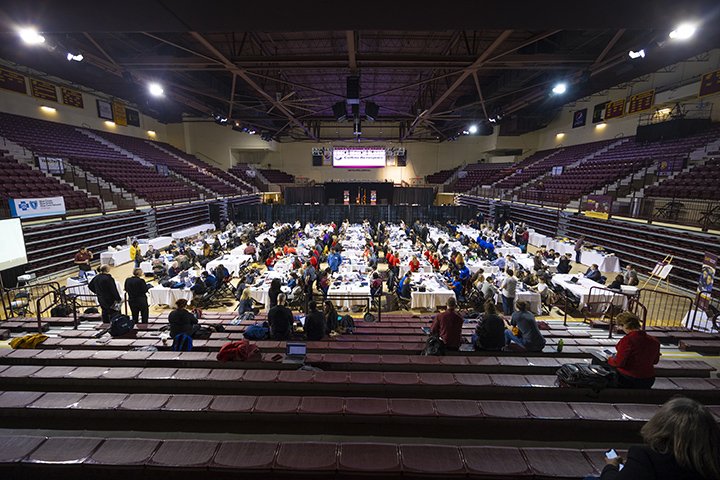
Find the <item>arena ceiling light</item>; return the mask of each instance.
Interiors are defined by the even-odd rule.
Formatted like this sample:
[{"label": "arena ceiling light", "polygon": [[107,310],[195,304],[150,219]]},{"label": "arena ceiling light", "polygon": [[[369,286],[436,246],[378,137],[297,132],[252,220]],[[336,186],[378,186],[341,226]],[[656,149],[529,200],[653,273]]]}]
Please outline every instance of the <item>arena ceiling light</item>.
[{"label": "arena ceiling light", "polygon": [[478,131],[478,126],[474,124],[469,126],[468,130],[470,134],[476,134]]},{"label": "arena ceiling light", "polygon": [[155,82],[148,84],[148,90],[151,95],[155,97],[160,97],[164,95],[164,91],[163,87],[159,83]]},{"label": "arena ceiling light", "polygon": [[638,51],[634,51],[630,50],[628,54],[628,55],[631,59],[644,58],[645,58],[645,53],[644,49],[642,49]]},{"label": "arena ceiling light", "polygon": [[83,61],[84,58],[82,54],[74,54],[69,52],[68,54],[67,52],[66,59],[69,61],[75,61],[79,62]]},{"label": "arena ceiling light", "polygon": [[685,22],[679,25],[672,31],[669,34],[669,38],[675,40],[686,40],[692,37],[695,33],[697,28],[695,24]]},{"label": "arena ceiling light", "polygon": [[39,33],[37,29],[33,27],[26,27],[18,29],[17,33],[25,44],[30,45],[37,45],[41,44],[45,42],[45,37]]},{"label": "arena ceiling light", "polygon": [[563,82],[562,82],[555,85],[552,90],[553,93],[558,95],[563,94],[567,91],[567,84]]}]

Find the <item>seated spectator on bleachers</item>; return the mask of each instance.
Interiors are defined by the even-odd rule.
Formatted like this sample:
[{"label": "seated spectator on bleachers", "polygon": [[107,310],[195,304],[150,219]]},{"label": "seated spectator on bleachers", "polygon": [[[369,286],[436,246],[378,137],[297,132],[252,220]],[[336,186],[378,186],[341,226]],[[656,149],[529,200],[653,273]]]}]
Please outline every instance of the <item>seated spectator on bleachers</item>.
[{"label": "seated spectator on bleachers", "polygon": [[118,303],[121,299],[115,280],[109,273],[109,265],[102,265],[98,270],[98,275],[92,278],[88,286],[89,290],[97,296],[98,302],[101,308],[101,315],[103,323],[109,323],[112,313],[119,311]]},{"label": "seated spectator on bleachers", "polygon": [[599,282],[602,276],[601,272],[598,269],[598,265],[596,264],[592,264],[588,269],[585,274],[584,277],[593,281],[598,282]]},{"label": "seated spectator on bleachers", "polygon": [[174,309],[168,314],[168,319],[170,326],[170,336],[173,340],[177,335],[182,334],[192,335],[198,322],[197,318],[190,312],[186,308],[188,304],[187,300],[181,298],[176,301]]},{"label": "seated spectator on bleachers", "polygon": [[626,269],[624,273],[624,281],[625,285],[632,286],[637,286],[639,283],[637,272],[632,265],[627,265]]},{"label": "seated spectator on bleachers", "polygon": [[268,292],[269,303],[267,307],[269,310],[278,304],[278,298],[281,293],[281,288],[282,286],[280,278],[274,278],[271,282]]},{"label": "seated spectator on bleachers", "polygon": [[499,315],[498,316],[494,300],[490,300],[484,303],[484,313],[475,330],[473,337],[473,343],[475,350],[483,350],[500,351],[505,345],[505,323]]},{"label": "seated spectator on bleachers", "polygon": [[622,275],[617,275],[613,281],[608,287],[609,289],[616,290],[620,291],[622,286],[624,285],[624,276]]},{"label": "seated spectator on bleachers", "polygon": [[571,258],[570,254],[566,254],[559,259],[557,268],[557,272],[561,274],[569,274],[572,268],[571,265]]},{"label": "seated spectator on bleachers", "polygon": [[238,314],[241,315],[247,312],[253,312],[253,300],[251,297],[249,288],[245,288],[240,295],[238,309]]},{"label": "seated spectator on bleachers", "polygon": [[[627,459],[618,458],[606,461],[607,463],[599,479],[604,480],[707,480],[720,478],[720,429],[712,413],[703,405],[689,398],[677,397],[667,401],[642,428],[640,432],[645,444],[641,446],[633,446],[628,450]],[[619,470],[621,463],[625,468]]]},{"label": "seated spectator on bleachers", "polygon": [[506,344],[513,350],[536,352],[542,351],[546,343],[546,341],[539,329],[534,316],[528,309],[528,303],[524,301],[517,301],[517,311],[512,314],[510,325],[519,329],[519,336],[514,335],[511,330],[505,330],[505,336]]},{"label": "seated spectator on bleachers", "polygon": [[655,375],[654,366],[660,361],[660,345],[659,341],[646,333],[642,328],[641,321],[638,316],[629,312],[624,312],[617,317],[616,321],[627,334],[616,345],[617,354],[608,358],[608,364],[616,369],[618,374],[618,387],[623,388],[633,388],[644,389],[651,388],[655,381]]},{"label": "seated spectator on bleachers", "polygon": [[211,289],[215,289],[218,285],[218,281],[217,277],[206,271],[201,272],[201,277],[207,288],[211,290]]},{"label": "seated spectator on bleachers", "polygon": [[316,302],[311,300],[308,304],[308,312],[305,318],[304,327],[304,331],[308,341],[318,341],[325,337],[326,329],[326,319],[322,312],[318,311]]},{"label": "seated spectator on bleachers", "polygon": [[78,266],[80,278],[85,278],[86,272],[91,270],[90,262],[91,262],[93,256],[92,252],[85,247],[82,247],[74,257],[74,263]]},{"label": "seated spectator on bleachers", "polygon": [[450,297],[447,302],[447,309],[435,317],[430,329],[430,333],[438,336],[445,346],[447,350],[452,350],[457,351],[462,343],[462,328],[464,321],[463,317],[456,312],[457,302],[454,298]]},{"label": "seated spectator on bleachers", "polygon": [[337,331],[339,324],[339,316],[336,309],[331,301],[324,301],[324,311],[326,328],[325,331],[328,335],[333,331]]},{"label": "seated spectator on bleachers", "polygon": [[149,312],[149,308],[147,296],[147,292],[152,286],[146,283],[142,277],[144,272],[141,269],[137,268],[133,270],[133,276],[126,279],[124,285],[124,289],[127,294],[127,303],[131,311],[133,322],[137,323],[140,318],[142,323],[148,323]]},{"label": "seated spectator on bleachers", "polygon": [[268,321],[270,328],[270,335],[273,340],[289,340],[291,335],[293,320],[293,315],[290,309],[285,306],[286,298],[285,294],[279,293],[277,296],[277,304],[272,307],[268,312]]}]

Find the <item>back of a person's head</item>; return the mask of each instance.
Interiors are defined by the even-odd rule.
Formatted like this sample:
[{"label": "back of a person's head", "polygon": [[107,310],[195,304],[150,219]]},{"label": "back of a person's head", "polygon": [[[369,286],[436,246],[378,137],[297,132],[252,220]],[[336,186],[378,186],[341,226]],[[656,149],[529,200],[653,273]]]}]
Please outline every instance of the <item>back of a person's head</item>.
[{"label": "back of a person's head", "polygon": [[457,302],[455,298],[454,297],[450,297],[447,301],[447,305],[446,303],[448,309],[453,310],[457,307]]},{"label": "back of a person's head", "polygon": [[513,277],[514,275],[514,271],[512,269],[508,269],[507,272],[507,276],[509,277]]},{"label": "back of a person's head", "polygon": [[630,330],[640,330],[642,325],[641,324],[641,319],[635,314],[627,311],[621,313],[616,317],[616,321],[623,329]]},{"label": "back of a person's head", "polygon": [[100,274],[105,274],[109,273],[109,266],[107,265],[102,265],[98,270]]},{"label": "back of a person's head", "polygon": [[527,311],[528,305],[528,303],[524,301],[518,301],[517,303],[516,301],[516,306],[518,310],[518,311],[523,312]]},{"label": "back of a person's head", "polygon": [[310,301],[308,304],[308,306],[309,310],[313,312],[317,311],[317,305],[315,301]]},{"label": "back of a person's head", "polygon": [[183,309],[187,306],[188,302],[186,299],[182,298],[180,299],[178,299],[175,303],[175,308],[178,309]]},{"label": "back of a person's head", "polygon": [[485,302],[484,307],[484,313],[487,315],[495,315],[497,314],[497,310],[494,302],[495,301],[489,300]]},{"label": "back of a person's head", "polygon": [[284,293],[280,293],[277,297],[277,301],[278,305],[284,305],[286,300],[286,296]]},{"label": "back of a person's head", "polygon": [[679,465],[698,474],[705,480],[720,479],[720,429],[716,420],[707,408],[694,400],[683,397],[676,397],[665,403],[658,411],[641,429],[641,434],[646,444],[653,450],[659,453],[672,455]]}]

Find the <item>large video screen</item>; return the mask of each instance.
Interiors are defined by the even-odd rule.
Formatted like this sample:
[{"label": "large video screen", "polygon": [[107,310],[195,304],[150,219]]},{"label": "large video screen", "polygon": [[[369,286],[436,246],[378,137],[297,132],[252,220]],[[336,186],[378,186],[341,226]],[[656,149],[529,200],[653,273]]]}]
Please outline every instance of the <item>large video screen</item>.
[{"label": "large video screen", "polygon": [[333,150],[333,166],[340,168],[377,168],[386,166],[386,152],[384,147],[335,147]]},{"label": "large video screen", "polygon": [[27,264],[28,262],[27,258],[24,238],[20,219],[16,219],[0,220],[0,231],[2,231],[2,235],[0,235],[0,271]]}]

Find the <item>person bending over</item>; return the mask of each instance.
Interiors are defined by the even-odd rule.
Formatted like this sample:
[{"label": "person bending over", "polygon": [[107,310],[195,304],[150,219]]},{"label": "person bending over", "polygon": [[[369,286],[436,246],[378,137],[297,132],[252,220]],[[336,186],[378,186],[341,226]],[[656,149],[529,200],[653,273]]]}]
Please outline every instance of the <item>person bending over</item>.
[{"label": "person bending over", "polygon": [[618,374],[618,387],[623,388],[630,388],[647,389],[651,388],[655,381],[654,365],[658,364],[660,357],[660,345],[659,341],[642,330],[641,321],[638,316],[629,312],[624,312],[615,319],[626,333],[616,346],[617,353],[608,359],[608,365],[615,367]]}]

